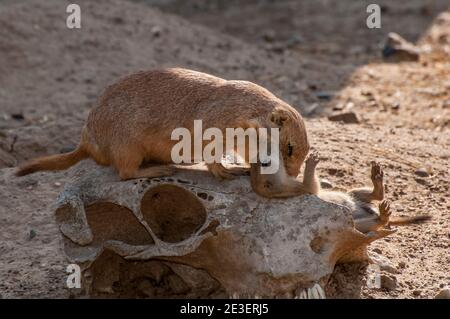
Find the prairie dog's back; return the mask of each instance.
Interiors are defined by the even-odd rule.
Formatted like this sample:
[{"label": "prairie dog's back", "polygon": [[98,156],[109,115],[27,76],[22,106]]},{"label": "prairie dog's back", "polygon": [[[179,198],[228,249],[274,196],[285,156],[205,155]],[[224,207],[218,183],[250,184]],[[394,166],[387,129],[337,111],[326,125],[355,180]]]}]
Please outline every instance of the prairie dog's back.
[{"label": "prairie dog's back", "polygon": [[180,127],[192,128],[194,119],[202,119],[204,127],[235,127],[243,119],[256,118],[265,116],[274,109],[275,105],[289,106],[265,89],[253,83],[244,81],[229,81],[204,73],[176,68],[135,73],[120,80],[107,88],[97,101],[88,118],[87,127],[90,134],[95,140],[97,144],[106,145],[120,132],[122,137],[127,140],[142,138],[145,133],[157,128],[159,134],[169,138],[173,129]]}]

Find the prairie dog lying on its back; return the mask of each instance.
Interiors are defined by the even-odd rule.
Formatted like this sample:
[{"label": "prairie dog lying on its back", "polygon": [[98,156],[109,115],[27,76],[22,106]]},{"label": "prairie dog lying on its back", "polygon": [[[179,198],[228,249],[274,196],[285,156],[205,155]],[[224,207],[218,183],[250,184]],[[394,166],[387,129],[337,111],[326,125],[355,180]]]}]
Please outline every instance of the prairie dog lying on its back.
[{"label": "prairie dog lying on its back", "polygon": [[[383,182],[384,174],[381,165],[376,162],[371,162],[371,179],[373,184],[373,188],[360,188],[351,190],[346,193],[334,191],[327,191],[321,190],[319,181],[315,173],[316,167],[320,160],[318,155],[315,151],[308,158],[305,163],[304,179],[303,181],[306,188],[313,194],[324,200],[345,206],[351,210],[355,224],[355,228],[363,233],[367,233],[371,231],[375,231],[383,227],[393,225],[404,225],[423,222],[432,218],[428,215],[422,215],[410,217],[389,218],[391,214],[389,201],[384,200],[384,187]],[[374,205],[373,201],[380,201],[378,208]]]},{"label": "prairie dog lying on its back", "polygon": [[[122,79],[107,88],[99,98],[91,111],[84,127],[79,145],[73,152],[34,159],[21,165],[15,174],[20,176],[43,170],[63,170],[86,158],[91,158],[101,165],[115,167],[121,179],[147,178],[171,175],[173,171],[171,153],[172,147],[178,142],[170,139],[175,128],[187,128],[194,137],[194,120],[202,120],[203,129],[218,127],[226,137],[224,130],[228,128],[268,128],[279,128],[279,171],[273,174],[261,174],[262,162],[251,163],[250,171],[252,188],[259,194],[266,197],[286,197],[299,195],[307,192],[300,181],[296,178],[309,150],[308,138],[302,117],[295,109],[265,89],[253,83],[245,81],[229,81],[207,74],[178,68],[135,73]],[[220,162],[206,165],[210,172],[219,178],[231,178],[235,175],[242,174],[244,170],[225,168]],[[145,168],[140,165],[145,162],[157,165]],[[209,142],[202,141],[203,149]]]}]

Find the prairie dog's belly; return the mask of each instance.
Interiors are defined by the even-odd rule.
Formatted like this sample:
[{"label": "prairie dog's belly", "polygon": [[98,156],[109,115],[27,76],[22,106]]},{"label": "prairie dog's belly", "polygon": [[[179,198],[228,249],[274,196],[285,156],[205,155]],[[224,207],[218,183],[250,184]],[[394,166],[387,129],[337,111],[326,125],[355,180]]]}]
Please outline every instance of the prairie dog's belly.
[{"label": "prairie dog's belly", "polygon": [[379,227],[379,214],[377,209],[372,204],[359,201],[346,193],[329,191],[321,191],[318,197],[326,201],[332,202],[336,204],[342,205],[350,209],[355,226],[355,228],[361,232],[366,233]]},{"label": "prairie dog's belly", "polygon": [[347,194],[342,192],[332,191],[320,191],[318,197],[322,199],[323,200],[331,202],[340,205],[344,206],[348,208],[353,212],[356,210],[356,206],[355,202],[352,197]]}]

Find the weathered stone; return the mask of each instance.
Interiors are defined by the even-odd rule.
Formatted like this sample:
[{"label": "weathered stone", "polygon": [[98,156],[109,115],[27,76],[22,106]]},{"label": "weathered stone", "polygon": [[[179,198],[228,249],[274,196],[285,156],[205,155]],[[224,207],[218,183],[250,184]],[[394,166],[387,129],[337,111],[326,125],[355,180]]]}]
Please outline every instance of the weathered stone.
[{"label": "weathered stone", "polygon": [[415,172],[416,175],[422,177],[429,177],[429,173],[427,169],[422,167],[423,168],[418,168]]},{"label": "weathered stone", "polygon": [[349,124],[356,124],[360,122],[360,121],[356,113],[352,112],[343,112],[345,113],[341,113],[329,116],[328,118],[330,121],[334,121],[343,122]]},{"label": "weathered stone", "polygon": [[389,259],[381,255],[381,251],[377,249],[374,249],[374,253],[370,255],[370,258],[373,263],[378,265],[380,268],[380,270],[384,271],[391,274],[398,274],[400,273],[396,267],[391,263]]}]

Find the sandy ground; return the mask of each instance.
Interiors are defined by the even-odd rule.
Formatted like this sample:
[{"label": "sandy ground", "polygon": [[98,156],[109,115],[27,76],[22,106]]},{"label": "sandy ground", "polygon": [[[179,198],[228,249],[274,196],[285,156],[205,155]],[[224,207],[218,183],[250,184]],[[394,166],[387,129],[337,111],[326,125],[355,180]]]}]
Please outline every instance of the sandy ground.
[{"label": "sandy ground", "polygon": [[[384,285],[382,289],[369,289],[366,284],[367,272],[363,265],[343,265],[338,267],[327,289],[327,296],[334,298],[432,298],[449,284],[449,237],[450,79],[450,11],[445,12],[448,1],[380,1],[383,9],[382,30],[370,30],[365,27],[365,1],[247,1],[236,8],[238,1],[78,1],[82,8],[82,30],[68,30],[65,25],[67,1],[38,0],[34,1],[0,1],[0,296],[4,298],[23,297],[67,297],[64,271],[66,264],[59,247],[59,233],[53,219],[52,202],[69,177],[70,172],[40,173],[17,179],[12,174],[14,165],[26,159],[41,155],[69,150],[77,144],[80,130],[94,100],[105,86],[123,75],[137,70],[173,66],[192,68],[230,79],[245,79],[263,85],[293,105],[305,116],[313,148],[323,156],[317,171],[338,190],[370,184],[368,163],[376,158],[384,165],[386,173],[387,197],[392,200],[394,216],[410,216],[423,213],[432,214],[433,220],[426,224],[400,228],[396,234],[372,245],[370,250],[388,258],[396,270],[384,270],[382,275],[395,285]],[[423,52],[419,62],[393,64],[380,61],[380,44],[392,30],[417,43]],[[327,114],[352,110],[360,119],[360,124],[343,124],[327,120]],[[427,177],[418,176],[415,172],[419,167],[429,172]]]}]

